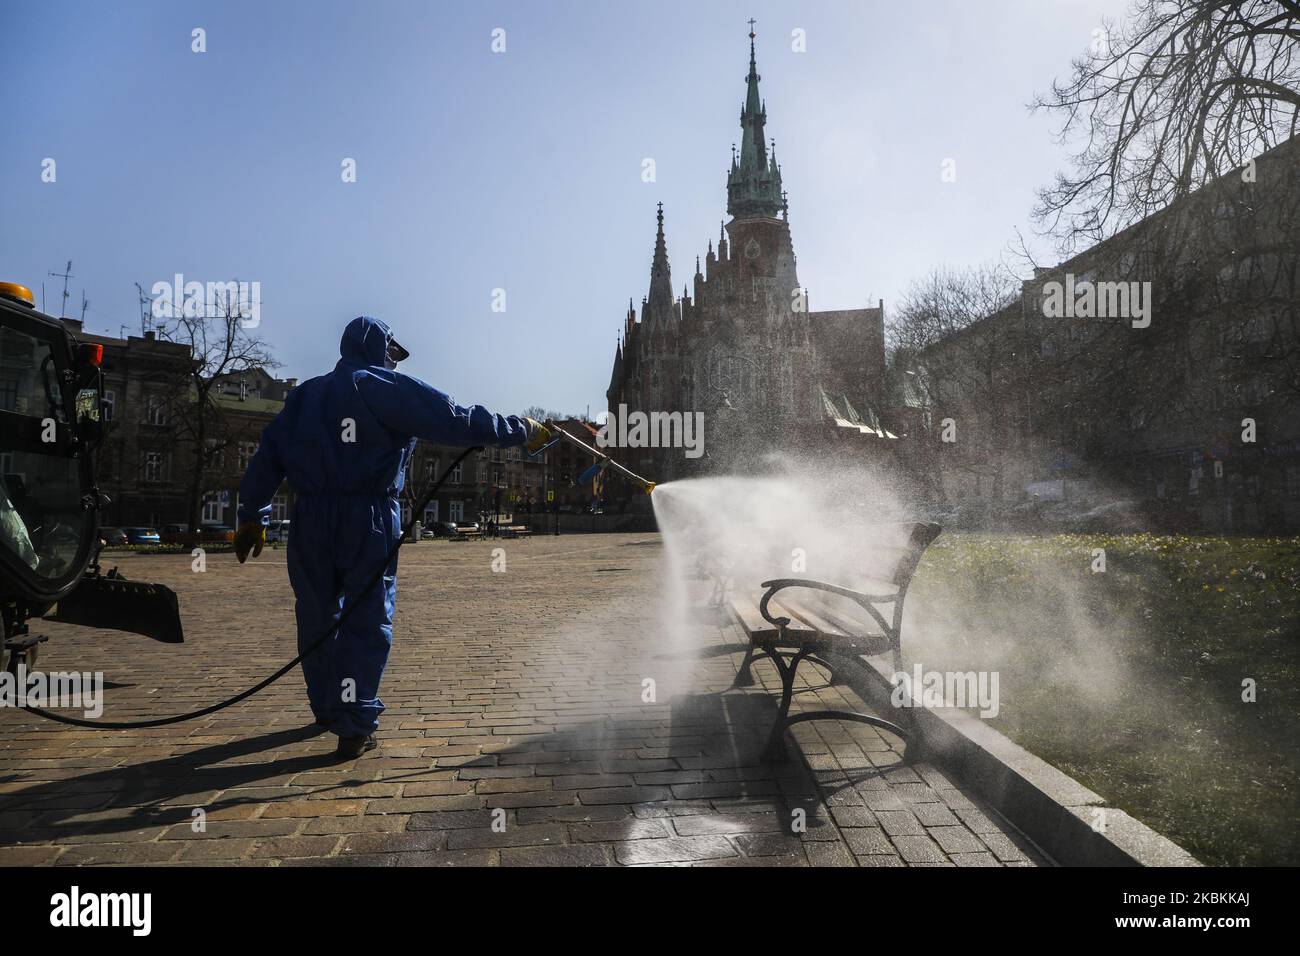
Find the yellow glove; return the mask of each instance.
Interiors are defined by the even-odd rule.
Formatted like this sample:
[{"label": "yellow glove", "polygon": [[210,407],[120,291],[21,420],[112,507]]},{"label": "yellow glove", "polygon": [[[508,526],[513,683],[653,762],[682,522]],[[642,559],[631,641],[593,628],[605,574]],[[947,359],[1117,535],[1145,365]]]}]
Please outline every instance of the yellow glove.
[{"label": "yellow glove", "polygon": [[525,424],[527,438],[524,447],[529,454],[534,454],[551,439],[552,435],[549,429],[543,424],[534,419],[525,417],[523,420]]},{"label": "yellow glove", "polygon": [[266,527],[258,520],[257,522],[245,522],[239,525],[234,537],[235,553],[240,564],[244,563],[251,552],[253,557],[259,557],[266,541]]}]

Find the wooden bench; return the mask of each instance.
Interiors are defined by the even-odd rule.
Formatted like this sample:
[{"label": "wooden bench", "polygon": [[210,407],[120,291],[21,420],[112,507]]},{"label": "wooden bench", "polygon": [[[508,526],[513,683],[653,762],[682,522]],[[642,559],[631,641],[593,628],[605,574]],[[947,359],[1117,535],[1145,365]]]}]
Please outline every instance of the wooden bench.
[{"label": "wooden bench", "polygon": [[[942,530],[934,523],[908,523],[881,528],[886,543],[872,544],[872,572],[861,591],[809,578],[781,578],[764,581],[762,596],[734,592],[729,599],[730,612],[751,641],[731,688],[752,686],[751,664],[756,653],[762,652],[772,660],[782,680],[782,697],[765,752],[765,759],[780,759],[784,752],[784,730],[796,723],[821,719],[849,720],[877,726],[907,739],[909,734],[899,726],[875,715],[849,711],[815,710],[789,716],[796,672],[801,662],[809,659],[835,673],[827,655],[850,659],[892,652],[894,669],[902,670],[901,628],[904,603],[909,584],[926,548]],[[837,602],[825,598],[829,594],[845,600]],[[777,600],[778,592],[788,592]],[[788,593],[800,588],[801,594]]]}]

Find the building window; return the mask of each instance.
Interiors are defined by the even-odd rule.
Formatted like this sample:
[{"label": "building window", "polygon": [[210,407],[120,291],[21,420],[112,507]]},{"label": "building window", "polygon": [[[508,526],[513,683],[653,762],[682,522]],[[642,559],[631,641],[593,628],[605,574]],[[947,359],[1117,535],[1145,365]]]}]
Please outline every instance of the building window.
[{"label": "building window", "polygon": [[272,509],[271,514],[271,520],[282,521],[289,518],[288,509],[287,496],[283,494],[278,494],[273,497],[271,504]]},{"label": "building window", "polygon": [[449,502],[449,519],[453,522],[458,523],[463,520],[463,502],[460,500],[453,500]]},{"label": "building window", "polygon": [[162,482],[166,480],[166,474],[167,456],[165,452],[157,451],[146,451],[143,456],[142,481],[147,482]]},{"label": "building window", "polygon": [[115,419],[115,390],[104,390],[102,394],[102,420],[109,423]]},{"label": "building window", "polygon": [[161,396],[151,395],[146,399],[145,422],[151,425],[162,426],[167,424],[167,410],[165,401]]},{"label": "building window", "polygon": [[462,481],[462,476],[463,464],[458,463],[452,471],[449,480],[452,484],[460,484]]},{"label": "building window", "polygon": [[425,513],[424,522],[426,526],[436,523],[439,519],[439,501],[433,500],[426,506]]},{"label": "building window", "polygon": [[259,447],[257,442],[246,442],[239,442],[239,468],[240,472],[246,471],[253,457],[256,453]]},{"label": "building window", "polygon": [[221,524],[223,515],[224,507],[219,492],[210,492],[205,496],[201,516],[201,524]]}]

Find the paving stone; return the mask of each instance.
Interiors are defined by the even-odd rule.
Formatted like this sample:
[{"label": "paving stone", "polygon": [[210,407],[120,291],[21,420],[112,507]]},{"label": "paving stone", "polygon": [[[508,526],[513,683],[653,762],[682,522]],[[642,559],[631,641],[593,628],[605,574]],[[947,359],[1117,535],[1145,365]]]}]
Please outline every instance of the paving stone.
[{"label": "paving stone", "polygon": [[688,836],[778,831],[782,829],[782,821],[777,819],[774,814],[746,814],[742,815],[701,815],[685,816],[673,818],[673,826],[679,836]]},{"label": "paving stone", "polygon": [[362,801],[346,800],[301,800],[268,804],[261,816],[264,820],[285,817],[303,817],[314,818],[328,816],[352,816],[361,814],[367,805]]},{"label": "paving stone", "polygon": [[191,841],[182,845],[177,859],[182,862],[207,863],[241,860],[249,858],[258,841],[246,838],[220,838],[216,839]]},{"label": "paving stone", "polygon": [[877,827],[849,828],[842,831],[846,844],[855,855],[893,853],[894,847],[883,830]]},{"label": "paving stone", "polygon": [[910,864],[933,862],[946,862],[946,858],[940,847],[926,835],[899,835],[891,837],[895,846],[903,860]]},{"label": "paving stone", "polygon": [[284,859],[296,857],[321,857],[330,855],[340,842],[340,838],[336,836],[293,836],[291,837],[277,837],[258,842],[250,854],[251,858],[276,859]]},{"label": "paving stone", "polygon": [[628,818],[606,822],[586,823],[569,823],[569,837],[575,843],[588,842],[611,843],[632,840],[667,837],[673,835],[663,821],[653,819]]},{"label": "paving stone", "polygon": [[531,846],[568,843],[567,828],[561,824],[536,824],[527,826],[507,826],[503,832],[497,832],[489,826],[470,829],[451,830],[447,835],[447,849]]},{"label": "paving stone", "polygon": [[968,853],[952,853],[950,859],[959,867],[996,867],[1001,865],[993,854],[986,852],[972,852]]},{"label": "paving stone", "polygon": [[632,819],[633,815],[625,805],[588,806],[577,804],[570,804],[563,806],[524,807],[516,810],[516,818],[520,824],[543,822],[559,822],[592,823]]},{"label": "paving stone", "polygon": [[982,811],[974,807],[956,809],[956,815],[965,826],[973,832],[977,834],[1001,832],[1001,828],[995,823]]},{"label": "paving stone", "polygon": [[927,834],[938,843],[945,853],[977,853],[984,851],[984,845],[973,833],[960,826],[937,826],[926,828]]},{"label": "paving stone", "polygon": [[853,855],[845,845],[840,843],[818,842],[805,844],[805,853],[811,865],[821,867],[830,867],[855,866],[855,861]]},{"label": "paving stone", "polygon": [[25,866],[46,865],[52,863],[62,851],[62,847],[54,845],[35,845],[31,846],[8,846],[0,847],[0,866]]},{"label": "paving stone", "polygon": [[339,849],[340,855],[406,852],[424,852],[442,850],[446,848],[448,831],[440,830],[420,830],[389,833],[379,832],[350,834],[345,837]]},{"label": "paving stone", "polygon": [[908,810],[908,803],[889,790],[871,790],[869,791],[859,791],[863,803],[874,812],[904,811]]},{"label": "paving stone", "polygon": [[959,826],[961,822],[955,814],[943,804],[939,802],[933,803],[918,803],[911,806],[911,811],[922,825],[926,827]]},{"label": "paving stone", "polygon": [[733,842],[746,856],[763,857],[779,855],[794,855],[806,860],[804,850],[805,844],[797,836],[781,832],[753,832],[734,835]]},{"label": "paving stone", "polygon": [[670,793],[667,787],[643,787],[632,786],[576,791],[583,805],[621,804],[633,804],[659,801],[668,798]]},{"label": "paving stone", "polygon": [[506,848],[501,851],[501,865],[508,866],[584,867],[609,865],[612,861],[613,853],[610,846],[596,844],[578,845],[532,846]]},{"label": "paving stone", "polygon": [[899,835],[912,835],[923,834],[924,830],[914,815],[909,811],[880,811],[876,813],[879,823],[890,836]]},{"label": "paving stone", "polygon": [[831,809],[831,814],[836,824],[841,827],[861,827],[878,826],[878,821],[872,812],[865,807],[835,807]]},{"label": "paving stone", "polygon": [[55,862],[56,866],[110,865],[117,864],[145,864],[166,862],[178,856],[183,848],[180,844],[173,842],[164,843],[145,842],[124,844],[100,843],[67,847]]},{"label": "paving stone", "polygon": [[1014,842],[1006,835],[1002,833],[982,833],[979,838],[997,858],[1000,862],[1007,863],[1018,861],[1024,861],[1028,859],[1027,854]]},{"label": "paving stone", "polygon": [[664,839],[639,840],[615,844],[614,848],[618,862],[625,864],[683,862],[721,858],[738,855],[736,849],[724,837],[710,836],[694,837],[676,837]]}]

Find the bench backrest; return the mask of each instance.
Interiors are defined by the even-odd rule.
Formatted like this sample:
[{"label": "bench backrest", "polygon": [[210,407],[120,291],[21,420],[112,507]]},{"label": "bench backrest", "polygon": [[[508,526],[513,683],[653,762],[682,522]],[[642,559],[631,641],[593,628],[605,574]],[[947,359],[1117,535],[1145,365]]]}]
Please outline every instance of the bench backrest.
[{"label": "bench backrest", "polygon": [[932,522],[903,522],[890,525],[882,525],[881,529],[888,529],[889,543],[872,544],[874,554],[884,559],[876,561],[878,575],[901,589],[906,587],[915,571],[926,549],[941,533],[941,526]]}]

